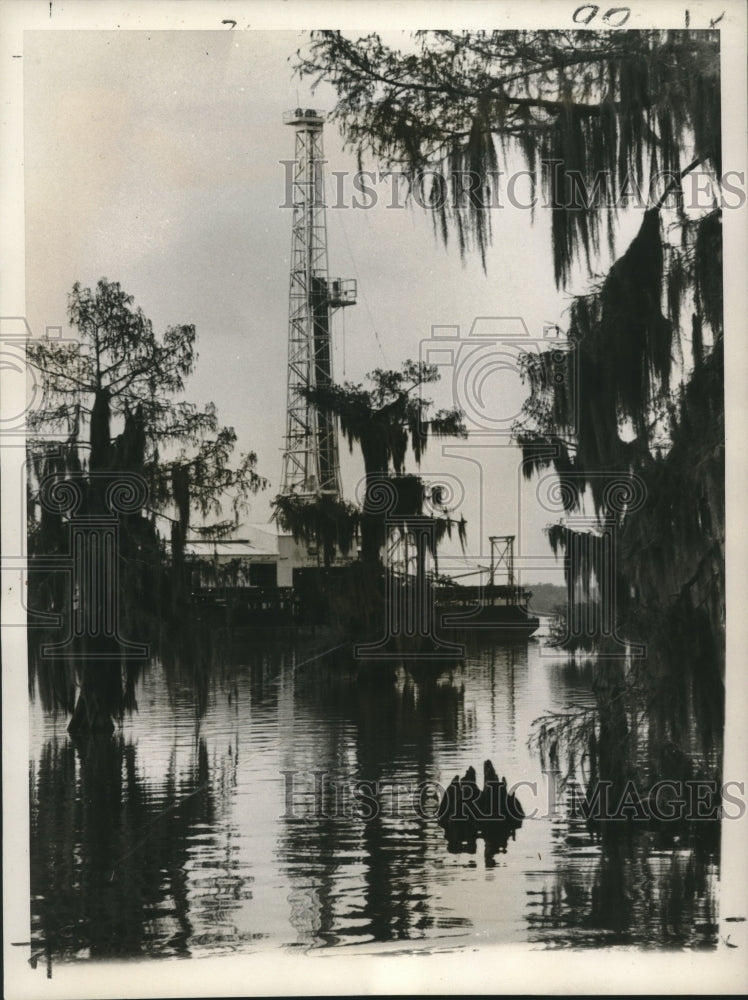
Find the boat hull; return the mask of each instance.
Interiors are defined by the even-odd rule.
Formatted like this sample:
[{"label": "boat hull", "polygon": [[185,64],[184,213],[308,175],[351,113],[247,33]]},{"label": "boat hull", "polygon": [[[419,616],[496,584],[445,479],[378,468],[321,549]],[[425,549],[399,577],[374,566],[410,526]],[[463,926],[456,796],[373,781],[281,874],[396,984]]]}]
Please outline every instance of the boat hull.
[{"label": "boat hull", "polygon": [[490,634],[492,638],[505,638],[509,640],[522,640],[530,637],[539,629],[540,621],[538,617],[529,613],[523,605],[487,605],[472,607],[446,605],[437,608],[442,629],[453,631],[472,631]]}]

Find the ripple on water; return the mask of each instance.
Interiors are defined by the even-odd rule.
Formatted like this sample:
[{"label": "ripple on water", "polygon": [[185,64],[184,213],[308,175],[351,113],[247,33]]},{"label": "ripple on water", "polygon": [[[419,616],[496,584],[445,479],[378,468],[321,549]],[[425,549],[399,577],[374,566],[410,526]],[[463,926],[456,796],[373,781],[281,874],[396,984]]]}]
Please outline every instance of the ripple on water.
[{"label": "ripple on water", "polygon": [[[613,854],[592,843],[583,827],[543,815],[525,823],[503,853],[488,857],[481,839],[473,852],[451,853],[434,816],[417,814],[411,792],[424,780],[443,784],[489,757],[510,782],[524,780],[545,787],[539,761],[526,749],[533,719],[572,700],[591,703],[587,674],[542,656],[538,644],[481,651],[459,668],[404,673],[395,681],[359,684],[353,672],[315,661],[295,675],[291,658],[275,647],[239,665],[226,662],[214,679],[205,715],[198,721],[188,683],[174,686],[157,664],[143,674],[136,692],[139,708],[109,743],[86,756],[67,737],[63,720],[32,709],[32,937],[50,944],[59,957],[212,954],[272,947],[343,947],[427,951],[465,943],[533,942],[555,949],[614,943],[654,947],[699,947],[715,942],[716,863],[696,859],[691,850],[658,850],[641,840],[626,854]],[[378,782],[380,813],[365,820],[351,790],[357,781]],[[315,785],[315,771],[327,783],[322,798]],[[283,772],[294,772],[292,802]],[[392,789],[403,789],[394,806]]]}]

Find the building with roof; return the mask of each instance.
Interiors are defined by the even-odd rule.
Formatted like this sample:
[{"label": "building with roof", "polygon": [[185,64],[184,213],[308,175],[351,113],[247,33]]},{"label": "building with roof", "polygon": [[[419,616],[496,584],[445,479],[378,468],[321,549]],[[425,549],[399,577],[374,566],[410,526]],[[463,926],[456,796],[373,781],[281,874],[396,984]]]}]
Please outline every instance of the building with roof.
[{"label": "building with roof", "polygon": [[236,536],[222,539],[191,538],[186,541],[184,551],[190,574],[190,586],[193,591],[227,587],[250,588],[292,588],[294,569],[316,567],[320,565],[320,555],[316,548],[296,543],[291,535],[281,530],[273,523],[259,524],[241,524],[236,531]]}]

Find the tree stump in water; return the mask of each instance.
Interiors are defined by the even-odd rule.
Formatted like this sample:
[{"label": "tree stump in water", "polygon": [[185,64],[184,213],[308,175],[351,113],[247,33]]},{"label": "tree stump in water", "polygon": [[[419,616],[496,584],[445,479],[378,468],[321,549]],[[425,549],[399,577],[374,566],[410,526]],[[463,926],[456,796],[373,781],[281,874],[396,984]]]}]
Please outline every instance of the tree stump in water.
[{"label": "tree stump in water", "polygon": [[507,790],[506,778],[499,778],[491,762],[487,760],[484,764],[484,786],[482,790],[477,785],[475,768],[469,767],[462,779],[455,775],[445,792],[437,812],[437,820],[444,830],[450,853],[475,853],[476,838],[483,837],[485,844],[487,865],[493,863],[493,856],[498,851],[505,852],[509,837],[515,838],[516,830],[522,826],[524,812],[515,795]]}]

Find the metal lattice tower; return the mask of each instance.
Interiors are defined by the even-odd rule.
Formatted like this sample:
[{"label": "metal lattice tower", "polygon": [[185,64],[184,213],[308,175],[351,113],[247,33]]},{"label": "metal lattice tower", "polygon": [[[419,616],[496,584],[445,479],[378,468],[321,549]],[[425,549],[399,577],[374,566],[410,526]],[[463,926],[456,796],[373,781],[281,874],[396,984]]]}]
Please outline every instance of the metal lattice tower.
[{"label": "metal lattice tower", "polygon": [[489,598],[492,605],[496,600],[495,581],[496,573],[502,569],[506,570],[507,582],[503,590],[504,603],[510,604],[516,586],[514,574],[514,534],[505,536],[490,536],[489,540],[491,548],[491,557],[489,583]]},{"label": "metal lattice tower", "polygon": [[490,536],[489,540],[491,547],[491,558],[489,583],[492,588],[495,583],[495,574],[503,567],[507,574],[507,586],[511,587],[515,585],[514,576],[514,534],[505,536]]},{"label": "metal lattice tower", "polygon": [[302,395],[302,390],[331,384],[333,379],[330,322],[333,311],[356,302],[356,280],[329,279],[325,203],[323,141],[323,115],[314,109],[298,109],[284,114],[284,123],[295,127],[295,151],[292,187],[293,216],[289,303],[287,407],[286,437],[281,493],[313,497],[325,493],[339,498],[342,492],[339,461],[336,420],[317,411]]}]

